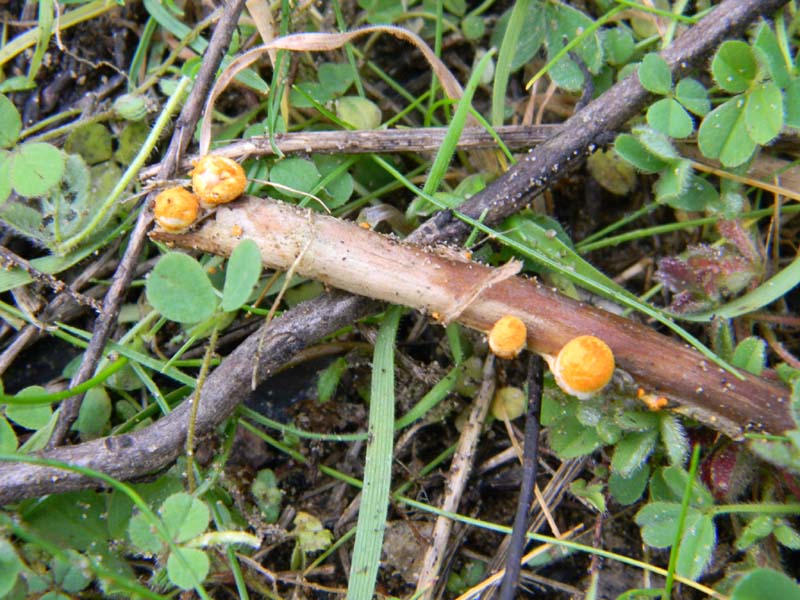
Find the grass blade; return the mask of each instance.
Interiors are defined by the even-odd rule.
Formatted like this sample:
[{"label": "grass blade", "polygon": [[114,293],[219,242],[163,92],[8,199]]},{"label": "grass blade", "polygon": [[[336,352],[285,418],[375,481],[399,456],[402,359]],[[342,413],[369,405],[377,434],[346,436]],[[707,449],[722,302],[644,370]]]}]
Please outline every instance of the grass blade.
[{"label": "grass blade", "polygon": [[348,600],[369,600],[374,597],[374,590],[383,542],[383,536],[388,509],[391,477],[394,423],[394,344],[399,321],[403,309],[397,305],[389,309],[379,331],[374,351],[369,422],[369,441],[367,446],[363,489],[357,525],[357,530],[347,596]]}]

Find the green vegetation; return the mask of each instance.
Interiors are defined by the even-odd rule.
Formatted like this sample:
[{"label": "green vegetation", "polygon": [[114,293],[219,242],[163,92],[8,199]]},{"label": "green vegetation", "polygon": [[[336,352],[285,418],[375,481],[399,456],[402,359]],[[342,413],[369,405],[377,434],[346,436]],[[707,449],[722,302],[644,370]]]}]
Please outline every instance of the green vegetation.
[{"label": "green vegetation", "polygon": [[[800,549],[800,373],[796,332],[800,257],[796,257],[798,176],[795,141],[800,129],[800,14],[795,3],[724,42],[692,72],[677,78],[659,53],[715,6],[713,1],[519,0],[503,12],[493,0],[371,0],[294,3],[249,2],[221,62],[218,80],[229,80],[194,131],[188,154],[203,149],[203,131],[210,132],[210,150],[224,150],[240,139],[266,150],[236,157],[247,172],[249,195],[268,196],[402,238],[443,208],[473,227],[466,244],[473,258],[496,267],[518,258],[523,272],[570,297],[626,313],[684,338],[727,378],[745,372],[785,384],[791,421],[783,435],[749,432],[745,443],[730,440],[681,410],[659,410],[660,391],[644,389],[622,371],[604,392],[584,401],[565,395],[547,374],[542,402],[543,459],[554,471],[592,456],[569,481],[555,520],[569,536],[528,534],[540,549],[526,564],[532,571],[568,560],[578,575],[563,583],[581,592],[607,593],[595,556],[653,576],[647,589],[631,588],[619,598],[713,594],[720,598],[800,598],[791,560]],[[0,469],[50,466],[95,478],[97,489],[33,495],[0,508],[0,598],[167,597],[270,597],[346,593],[350,599],[413,596],[419,565],[437,515],[466,527],[439,579],[446,598],[483,586],[514,512],[492,486],[507,478],[517,484],[516,455],[472,479],[457,512],[441,510],[446,478],[471,403],[482,401],[485,337],[453,322],[444,327],[394,305],[281,358],[298,388],[283,399],[269,381],[213,431],[195,431],[200,396],[211,371],[255,328],[326,292],[323,285],[294,273],[264,272],[257,243],[245,238],[228,258],[147,241],[98,365],[85,380],[74,382],[94,333],[95,314],[64,309],[56,300],[67,284],[79,280],[71,294],[104,297],[146,202],[160,187],[189,184],[185,165],[160,182],[151,167],[161,164],[227,1],[211,14],[203,3],[39,1],[34,22],[14,16],[0,45],[0,219],[5,229],[0,311],[3,317],[0,402]],[[493,225],[458,212],[468,199],[483,192],[517,160],[497,135],[499,151],[458,147],[464,128],[564,121],[586,89],[589,101],[630,75],[651,95],[642,111],[588,158],[586,168],[556,181],[526,209]],[[183,433],[187,449],[165,470],[127,483],[96,469],[41,455],[57,426],[65,400],[84,394],[68,442],[77,443],[144,430],[191,402]],[[410,128],[445,127],[445,140],[427,153],[281,152],[281,134]],[[485,422],[474,469],[522,443],[514,426],[527,395],[524,355],[495,365],[506,404]],[[51,105],[31,114],[30,98],[83,62],[89,65]],[[352,32],[367,24],[405,28],[421,40],[383,28],[326,41],[292,37],[293,51],[268,36]],[[117,18],[137,31],[119,42],[118,57],[97,35],[112,37]],[[55,374],[39,375],[36,352],[57,354]],[[417,529],[401,542],[390,538],[398,521]],[[246,370],[255,382],[263,337]],[[35,335],[46,343],[17,355]],[[247,51],[264,60],[236,62]],[[77,99],[98,93],[90,105]]]}]

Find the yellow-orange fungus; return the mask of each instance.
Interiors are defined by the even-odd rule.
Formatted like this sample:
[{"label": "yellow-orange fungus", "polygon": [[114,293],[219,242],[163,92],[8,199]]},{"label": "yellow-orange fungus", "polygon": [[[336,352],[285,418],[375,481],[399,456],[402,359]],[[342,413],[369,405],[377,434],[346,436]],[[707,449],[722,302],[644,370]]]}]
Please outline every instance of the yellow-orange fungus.
[{"label": "yellow-orange fungus", "polygon": [[194,168],[191,172],[193,189],[198,196],[202,205],[206,208],[211,208],[219,204],[230,202],[239,197],[244,191],[247,185],[245,173],[241,165],[229,158],[213,155],[206,155],[194,163]]},{"label": "yellow-orange fungus", "polygon": [[494,325],[489,334],[488,341],[490,349],[496,356],[506,359],[512,359],[517,356],[526,345],[527,336],[526,327],[522,320],[515,316],[507,315],[498,320]]},{"label": "yellow-orange fungus", "polygon": [[164,230],[171,233],[180,233],[186,231],[197,219],[200,208],[198,199],[194,194],[184,188],[174,187],[163,190],[155,199],[154,214],[157,224]]},{"label": "yellow-orange fungus", "polygon": [[560,351],[553,367],[553,371],[556,382],[562,390],[581,399],[587,399],[604,388],[610,381],[613,375],[615,366],[613,353],[606,343],[594,336],[584,335],[570,340]]},{"label": "yellow-orange fungus", "polygon": [[642,388],[637,388],[637,398],[641,400],[650,410],[655,412],[664,409],[669,404],[669,400],[663,396],[657,396],[654,394],[648,393]]}]

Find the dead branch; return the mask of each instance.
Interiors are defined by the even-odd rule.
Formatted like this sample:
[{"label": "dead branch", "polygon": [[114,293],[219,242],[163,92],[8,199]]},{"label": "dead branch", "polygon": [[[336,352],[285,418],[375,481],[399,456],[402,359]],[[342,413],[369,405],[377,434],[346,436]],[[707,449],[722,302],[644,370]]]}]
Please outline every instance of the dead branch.
[{"label": "dead branch", "polygon": [[[306,153],[339,154],[393,153],[408,152],[435,152],[440,148],[448,129],[443,127],[376,130],[345,130],[277,133],[274,136],[275,148],[286,154]],[[495,128],[496,134],[511,151],[526,150],[548,139],[560,129],[561,125],[520,126],[510,125]],[[235,159],[258,156],[275,155],[269,136],[256,136],[213,149],[213,154]],[[476,127],[467,127],[462,132],[457,147],[463,150],[469,149],[496,148],[497,142],[490,131]],[[157,177],[158,164],[141,170],[139,181],[148,181]],[[180,165],[188,170],[199,156],[186,157]]]},{"label": "dead branch", "polygon": [[[457,322],[486,333],[501,316],[511,314],[523,319],[528,329],[528,349],[553,356],[570,338],[587,333],[604,339],[614,351],[617,364],[647,390],[672,399],[711,427],[738,437],[742,430],[764,430],[780,434],[790,422],[787,403],[788,389],[748,374],[739,379],[690,348],[647,327],[571,299],[532,280],[519,277],[493,278],[494,269],[477,263],[453,260],[336,219],[272,200],[248,198],[218,210],[198,231],[181,235],[153,232],[152,238],[179,246],[228,256],[243,237],[252,239],[259,245],[264,265],[284,271],[297,262],[297,273],[339,289],[439,315],[449,314],[458,305]],[[490,283],[464,307],[464,294],[483,281]]]}]

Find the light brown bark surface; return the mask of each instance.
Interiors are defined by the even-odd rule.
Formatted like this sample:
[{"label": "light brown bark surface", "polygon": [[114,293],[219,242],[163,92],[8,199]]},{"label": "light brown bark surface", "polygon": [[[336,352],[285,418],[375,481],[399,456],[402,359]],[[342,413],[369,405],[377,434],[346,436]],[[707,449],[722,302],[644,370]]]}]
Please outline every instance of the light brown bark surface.
[{"label": "light brown bark surface", "polygon": [[518,276],[497,280],[493,268],[473,262],[449,259],[434,250],[406,244],[355,225],[276,201],[248,198],[221,208],[195,232],[179,235],[154,232],[153,237],[180,246],[228,256],[242,238],[251,238],[259,245],[264,265],[285,271],[296,262],[296,273],[352,293],[415,308],[434,316],[449,314],[455,305],[462,309],[455,320],[471,328],[486,332],[502,315],[513,314],[524,320],[528,330],[528,348],[541,354],[555,354],[570,338],[587,333],[601,338],[612,348],[618,365],[648,392],[665,396],[711,426],[735,436],[740,430],[764,430],[778,434],[790,425],[787,404],[788,390],[775,383],[744,373],[739,378],[709,361],[693,349],[636,322],[571,299],[531,279]]}]

